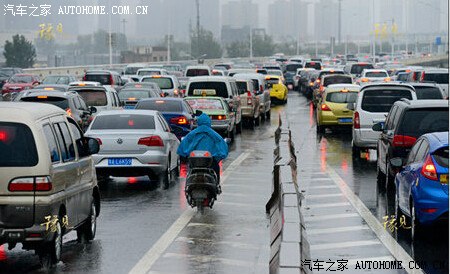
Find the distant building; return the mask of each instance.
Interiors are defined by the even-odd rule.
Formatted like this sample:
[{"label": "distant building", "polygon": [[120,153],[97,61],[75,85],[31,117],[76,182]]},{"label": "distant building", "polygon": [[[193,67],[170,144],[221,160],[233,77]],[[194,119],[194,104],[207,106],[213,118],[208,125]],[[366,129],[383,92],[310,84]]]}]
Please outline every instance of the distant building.
[{"label": "distant building", "polygon": [[258,5],[254,3],[250,0],[232,0],[222,6],[222,26],[225,26],[233,28],[253,27],[257,27],[259,23],[259,18]]},{"label": "distant building", "polygon": [[326,40],[328,41],[331,37],[335,37],[337,42],[338,30],[338,2],[331,0],[321,0],[314,4],[314,30],[312,40]]},{"label": "distant building", "polygon": [[300,0],[277,0],[270,4],[268,8],[269,28],[268,27],[269,34],[278,39],[307,40],[308,18],[307,2]]},{"label": "distant building", "polygon": [[167,61],[167,54],[168,52],[166,47],[162,47],[140,46],[136,46],[130,51],[126,51],[121,53],[121,62],[124,63],[150,62],[163,62]]},{"label": "distant building", "polygon": [[221,35],[221,40],[223,45],[229,44],[233,42],[241,42],[245,41],[250,38],[249,37],[250,33],[250,28],[249,26],[239,27],[226,26],[222,26]]}]

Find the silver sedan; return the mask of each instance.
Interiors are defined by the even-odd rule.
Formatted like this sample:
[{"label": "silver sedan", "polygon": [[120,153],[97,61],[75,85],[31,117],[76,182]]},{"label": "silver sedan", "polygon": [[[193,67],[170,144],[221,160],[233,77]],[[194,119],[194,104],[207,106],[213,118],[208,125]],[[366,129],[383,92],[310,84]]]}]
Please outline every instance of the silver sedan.
[{"label": "silver sedan", "polygon": [[165,120],[159,112],[148,110],[113,110],[111,111],[103,111],[98,114],[93,121],[86,132],[86,136],[96,138],[100,144],[100,150],[98,154],[93,155],[95,165],[97,174],[100,178],[111,176],[123,177],[138,176],[149,176],[151,180],[159,177],[164,188],[168,187],[173,175],[179,173],[179,158],[176,152],[179,145],[179,141]]}]

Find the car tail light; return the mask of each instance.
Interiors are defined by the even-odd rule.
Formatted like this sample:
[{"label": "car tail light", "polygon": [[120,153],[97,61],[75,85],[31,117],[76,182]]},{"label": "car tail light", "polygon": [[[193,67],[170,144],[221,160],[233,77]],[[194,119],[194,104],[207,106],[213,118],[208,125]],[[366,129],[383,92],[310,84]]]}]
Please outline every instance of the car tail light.
[{"label": "car tail light", "polygon": [[109,78],[110,80],[110,85],[114,85],[114,81],[112,76],[111,74]]},{"label": "car tail light", "polygon": [[396,147],[412,147],[416,141],[417,139],[417,138],[409,136],[401,135],[394,135],[393,140],[393,146]]},{"label": "car tail light", "polygon": [[331,110],[328,105],[324,104],[321,105],[321,110],[324,111],[331,111]]},{"label": "car tail light", "polygon": [[252,99],[252,95],[250,91],[247,91],[247,105],[252,105],[253,101]]},{"label": "car tail light", "polygon": [[0,141],[2,142],[6,142],[8,139],[8,135],[6,131],[0,131]]},{"label": "car tail light", "polygon": [[369,79],[367,78],[363,78],[362,77],[361,82],[369,82]]},{"label": "car tail light", "polygon": [[174,95],[178,95],[178,90],[176,88],[174,91]]},{"label": "car tail light", "polygon": [[212,114],[211,119],[216,120],[224,120],[226,119],[226,115],[213,115]]},{"label": "car tail light", "polygon": [[436,168],[432,160],[430,155],[428,155],[422,167],[421,174],[425,177],[431,180],[437,181],[438,179]]},{"label": "car tail light", "polygon": [[384,82],[390,82],[391,80],[391,78],[390,77],[386,77],[384,80]]},{"label": "car tail light", "polygon": [[87,80],[87,76],[85,74],[83,77],[83,81],[86,81]]},{"label": "car tail light", "polygon": [[72,112],[70,108],[67,108],[66,111],[67,115],[71,117],[72,117]]},{"label": "car tail light", "polygon": [[359,114],[356,110],[354,113],[354,125],[353,125],[355,129],[360,129],[360,119]]},{"label": "car tail light", "polygon": [[163,147],[164,145],[163,141],[160,136],[155,135],[148,137],[140,138],[138,142],[138,145],[152,146],[156,146]]},{"label": "car tail light", "polygon": [[320,79],[316,79],[316,83],[320,83]]},{"label": "car tail light", "polygon": [[309,86],[313,86],[314,84],[314,82],[310,82],[309,85]]},{"label": "car tail light", "polygon": [[175,117],[170,119],[170,123],[180,125],[184,125],[188,124],[187,118],[184,116],[178,116],[180,117]]},{"label": "car tail light", "polygon": [[10,192],[31,191],[50,191],[52,188],[52,184],[49,177],[45,176],[46,177],[30,177],[16,178],[10,181],[9,186],[8,184],[8,189]]},{"label": "car tail light", "polygon": [[260,85],[260,91],[263,92],[264,91],[263,86],[264,85]]}]

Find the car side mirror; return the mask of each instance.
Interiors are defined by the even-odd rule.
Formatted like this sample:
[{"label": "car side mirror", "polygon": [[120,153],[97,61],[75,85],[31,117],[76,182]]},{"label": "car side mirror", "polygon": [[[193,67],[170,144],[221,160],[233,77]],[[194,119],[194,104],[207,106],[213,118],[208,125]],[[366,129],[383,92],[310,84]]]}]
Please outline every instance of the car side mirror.
[{"label": "car side mirror", "polygon": [[97,108],[93,106],[90,106],[89,109],[91,114],[96,113],[97,112]]},{"label": "car side mirror", "polygon": [[195,112],[195,116],[200,116],[204,113],[200,110],[196,110]]},{"label": "car side mirror", "polygon": [[348,103],[346,107],[348,109],[354,111],[355,109],[355,103]]},{"label": "car side mirror", "polygon": [[402,168],[404,163],[403,162],[402,158],[398,157],[396,157],[389,160],[389,161],[392,167],[398,168],[400,169]]},{"label": "car side mirror", "polygon": [[96,154],[98,153],[100,149],[100,145],[98,140],[94,138],[86,137],[85,137],[87,140],[88,150],[89,155]]},{"label": "car side mirror", "polygon": [[372,126],[372,130],[379,132],[383,131],[384,127],[384,122],[381,122],[377,123]]}]

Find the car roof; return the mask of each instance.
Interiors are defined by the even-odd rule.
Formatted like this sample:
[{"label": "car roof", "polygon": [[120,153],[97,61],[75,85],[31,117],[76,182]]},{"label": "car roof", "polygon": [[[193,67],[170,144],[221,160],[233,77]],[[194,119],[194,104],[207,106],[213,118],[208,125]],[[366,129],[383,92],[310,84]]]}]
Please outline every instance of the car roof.
[{"label": "car roof", "polygon": [[146,98],[139,100],[140,102],[151,101],[171,101],[180,102],[180,104],[183,100],[182,98],[166,97],[159,97],[157,98]]},{"label": "car roof", "polygon": [[186,70],[191,69],[208,69],[209,71],[210,67],[206,65],[190,65],[192,66],[187,66]]},{"label": "car roof", "polygon": [[114,115],[127,114],[133,114],[146,115],[153,116],[157,114],[158,112],[159,111],[151,110],[145,110],[127,109],[121,109],[119,110],[106,110],[99,112],[96,116]]},{"label": "car roof", "polygon": [[210,99],[224,101],[224,98],[215,96],[190,96],[183,98],[183,100],[194,99]]},{"label": "car roof", "polygon": [[261,74],[257,73],[240,73],[233,75],[233,78],[237,79],[248,78],[246,79],[251,79],[260,78],[262,80],[266,79],[265,78],[265,76]]},{"label": "car roof", "polygon": [[432,108],[449,107],[449,104],[447,100],[439,99],[435,99],[415,100],[411,100],[403,99],[396,102],[398,104],[406,104],[408,109],[423,108]]},{"label": "car roof", "polygon": [[35,103],[29,102],[0,102],[0,121],[13,121],[18,122],[33,123],[43,118],[57,114],[66,114],[66,112],[60,108],[50,104]]},{"label": "car roof", "polygon": [[115,71],[109,70],[87,70],[85,74],[116,74],[118,75],[119,73]]},{"label": "car roof", "polygon": [[189,79],[189,82],[201,82],[205,81],[212,82],[222,82],[235,81],[235,79],[231,77],[225,76],[196,76],[198,77],[193,77]]},{"label": "car roof", "polygon": [[51,91],[46,90],[42,89],[32,89],[26,94],[24,94],[21,98],[29,97],[46,96],[57,97],[66,98],[70,96],[75,96],[76,94],[76,92],[75,91],[71,92]]},{"label": "car roof", "polygon": [[361,90],[361,86],[353,84],[333,84],[326,87],[326,90],[331,91],[338,91],[342,89],[356,90],[358,91]]},{"label": "car roof", "polygon": [[448,146],[449,144],[448,140],[449,138],[449,132],[447,131],[445,132],[437,132],[429,133],[422,135],[422,138],[425,138],[429,140],[430,149],[430,153],[432,153],[436,151],[438,149],[444,146]]},{"label": "car roof", "polygon": [[404,82],[389,82],[383,83],[385,82],[382,82],[378,83],[370,83],[362,87],[361,90],[362,91],[366,89],[376,88],[380,88],[385,87],[385,88],[392,87],[403,87],[411,89],[414,91],[414,89],[411,85]]}]

